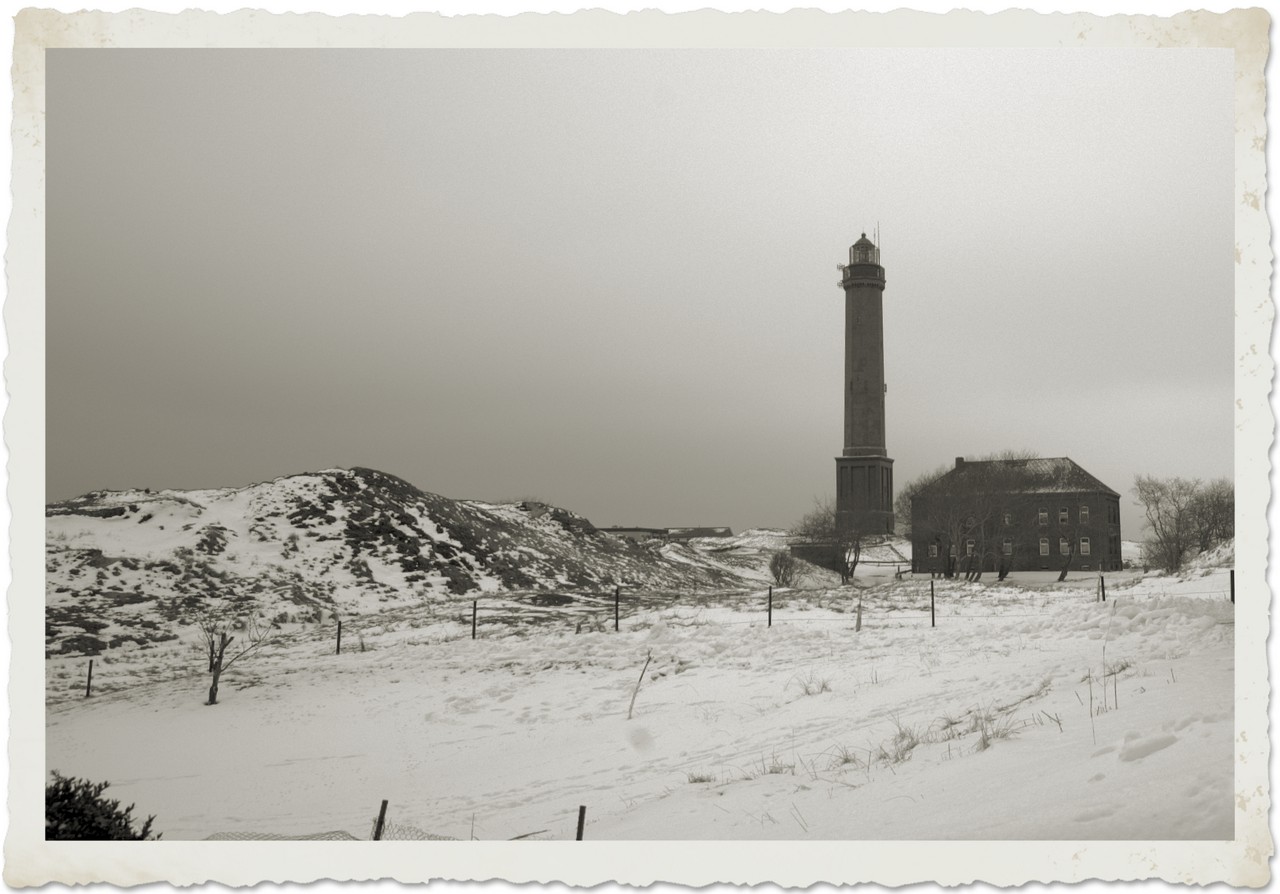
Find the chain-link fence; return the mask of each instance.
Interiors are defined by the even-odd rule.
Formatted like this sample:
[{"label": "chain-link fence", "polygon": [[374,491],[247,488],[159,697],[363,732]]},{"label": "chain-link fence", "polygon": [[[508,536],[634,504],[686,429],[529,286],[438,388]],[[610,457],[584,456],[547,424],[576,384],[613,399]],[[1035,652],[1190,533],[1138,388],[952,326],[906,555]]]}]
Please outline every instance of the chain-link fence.
[{"label": "chain-link fence", "polygon": [[347,832],[341,830],[304,834],[284,834],[249,832],[220,832],[209,836],[204,840],[240,841],[331,840],[360,840]]},{"label": "chain-link fence", "polygon": [[371,823],[370,839],[379,840],[407,840],[411,841],[432,840],[447,841],[460,840],[453,837],[433,834],[408,824],[383,822],[380,836],[378,819],[374,818]]}]

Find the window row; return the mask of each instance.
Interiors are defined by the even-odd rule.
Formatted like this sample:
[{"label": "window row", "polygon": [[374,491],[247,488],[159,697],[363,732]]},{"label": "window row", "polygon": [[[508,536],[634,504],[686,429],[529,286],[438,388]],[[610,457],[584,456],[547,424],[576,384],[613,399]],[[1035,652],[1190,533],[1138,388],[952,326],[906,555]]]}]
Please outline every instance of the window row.
[{"label": "window row", "polygon": [[[1091,555],[1091,543],[1089,537],[1081,537],[1079,541],[1079,555],[1086,556]],[[1039,555],[1044,556],[1050,555],[1050,539],[1042,536],[1039,540]],[[1067,538],[1059,538],[1059,554],[1065,556],[1070,555],[1071,543]],[[1002,544],[1002,553],[1006,556],[1013,556],[1013,540],[1005,537]],[[976,543],[974,539],[968,539],[965,543],[965,556],[971,556],[975,555]],[[939,547],[938,543],[931,543],[928,548],[929,558],[937,558],[939,554]],[[949,550],[949,555],[954,558],[957,554],[957,548],[953,543]]]},{"label": "window row", "polygon": [[[1090,537],[1081,537],[1079,543],[1079,550],[1081,556],[1089,556],[1091,551]],[[1059,551],[1060,555],[1066,556],[1070,554],[1070,541],[1066,538],[1059,538]],[[1041,556],[1046,556],[1050,555],[1050,538],[1042,537],[1039,542]]]},{"label": "window row", "polygon": [[[1058,523],[1061,525],[1070,523],[1070,511],[1068,507],[1060,507],[1058,513]],[[1089,524],[1089,506],[1082,504],[1079,508],[1079,524]],[[1043,526],[1049,524],[1049,508],[1041,507],[1038,511],[1038,523]],[[1011,524],[1011,514],[1005,513],[1005,525]]]}]

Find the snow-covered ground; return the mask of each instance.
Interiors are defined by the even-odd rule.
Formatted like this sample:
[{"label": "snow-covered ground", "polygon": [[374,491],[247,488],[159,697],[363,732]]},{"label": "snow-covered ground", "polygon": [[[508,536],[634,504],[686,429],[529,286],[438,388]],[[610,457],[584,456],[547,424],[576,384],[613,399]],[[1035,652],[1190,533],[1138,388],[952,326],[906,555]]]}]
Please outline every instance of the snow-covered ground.
[{"label": "snow-covered ground", "polygon": [[208,683],[193,639],[103,654],[94,666],[95,696],[83,699],[84,658],[54,657],[47,664],[47,768],[111,783],[110,794],[149,816],[166,839],[201,839],[217,834],[302,834],[341,830],[364,839],[384,797],[392,831],[464,838],[574,838],[579,804],[587,806],[587,839],[1227,839],[1233,837],[1233,607],[1228,598],[1229,551],[1179,577],[1126,572],[1106,576],[1108,602],[1099,602],[1096,576],[1015,575],[1005,582],[934,582],[937,627],[930,627],[930,579],[895,578],[892,565],[860,567],[858,586],[775,590],[770,628],[765,589],[627,595],[616,633],[611,599],[486,602],[476,641],[471,639],[469,601],[417,607],[393,606],[344,630],[343,654],[335,655],[333,623],[293,625],[279,641],[227,671],[217,706],[204,706]]}]

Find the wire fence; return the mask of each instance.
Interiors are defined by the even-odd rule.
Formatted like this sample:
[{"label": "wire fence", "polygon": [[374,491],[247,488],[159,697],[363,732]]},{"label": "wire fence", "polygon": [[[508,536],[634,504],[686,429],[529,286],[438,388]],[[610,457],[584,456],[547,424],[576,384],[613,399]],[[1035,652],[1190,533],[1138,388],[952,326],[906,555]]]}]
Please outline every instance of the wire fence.
[{"label": "wire fence", "polygon": [[[1016,582],[977,583],[954,579],[914,579],[876,584],[864,589],[797,590],[771,587],[702,593],[681,591],[631,591],[618,586],[612,594],[597,593],[579,594],[535,592],[499,594],[470,602],[470,615],[455,619],[470,627],[472,639],[529,627],[570,625],[577,633],[619,631],[627,627],[650,626],[660,620],[689,621],[671,615],[680,609],[704,612],[727,609],[743,616],[729,618],[719,611],[713,623],[729,626],[816,624],[859,625],[866,628],[935,625],[941,622],[1043,618],[1055,599],[1074,597],[1095,601],[1131,595],[1131,584],[1105,592],[1105,576],[1070,579],[1065,585],[1054,582],[1022,590]],[[1234,570],[1226,569],[1195,579],[1196,589],[1184,589],[1176,579],[1157,590],[1145,590],[1144,597],[1217,597],[1234,601]],[[825,617],[803,617],[814,609],[832,613]],[[1017,597],[1000,591],[1001,586],[1019,588]]]},{"label": "wire fence", "polygon": [[450,836],[439,835],[427,832],[415,826],[409,824],[384,822],[380,834],[378,829],[379,821],[375,816],[371,823],[369,839],[374,840],[392,840],[415,841],[431,840],[438,841],[454,841],[461,840]]},{"label": "wire fence", "polygon": [[[967,582],[957,579],[926,578],[922,575],[864,586],[808,590],[769,587],[711,591],[677,590],[645,591],[616,586],[612,593],[527,591],[488,594],[470,601],[401,609],[348,619],[345,641],[342,620],[337,618],[336,640],[327,647],[340,654],[365,650],[364,635],[376,636],[401,627],[424,628],[423,641],[436,642],[524,635],[538,629],[591,633],[643,629],[662,623],[680,625],[710,623],[726,626],[844,625],[868,629],[931,627],[960,622],[1033,619],[1050,613],[1054,600],[1068,598],[1088,601],[1104,598],[1105,576],[1076,577],[1063,584],[1043,582],[1028,586],[1022,581]],[[1182,597],[1234,599],[1234,569],[1222,568],[1197,578],[1141,578],[1143,599]],[[120,695],[133,685],[115,680],[107,667],[95,674],[94,658],[89,658],[85,674],[57,696],[63,699],[100,693]],[[272,648],[291,648],[333,635],[318,626],[272,635]],[[1129,597],[1138,581],[1122,578],[1106,595],[1111,599]],[[179,677],[203,676],[187,670],[175,674]],[[101,671],[107,671],[100,687]]]}]

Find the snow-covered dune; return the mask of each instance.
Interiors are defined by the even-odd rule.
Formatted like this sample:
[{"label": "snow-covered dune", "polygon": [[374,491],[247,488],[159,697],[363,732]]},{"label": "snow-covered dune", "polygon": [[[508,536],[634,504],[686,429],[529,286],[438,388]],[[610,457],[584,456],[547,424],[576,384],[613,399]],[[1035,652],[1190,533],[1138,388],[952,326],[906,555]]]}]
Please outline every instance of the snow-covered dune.
[{"label": "snow-covered dune", "polygon": [[111,649],[151,646],[174,639],[200,612],[217,605],[239,614],[256,612],[281,625],[317,619],[329,614],[364,615],[386,609],[500,592],[552,590],[607,591],[618,585],[668,589],[726,587],[761,580],[760,568],[719,562],[714,556],[682,545],[640,545],[598,532],[586,519],[560,508],[534,503],[498,504],[447,498],[420,490],[392,475],[360,468],[291,476],[235,490],[98,492],[47,507],[46,586],[46,649],[50,654],[93,655]]}]

